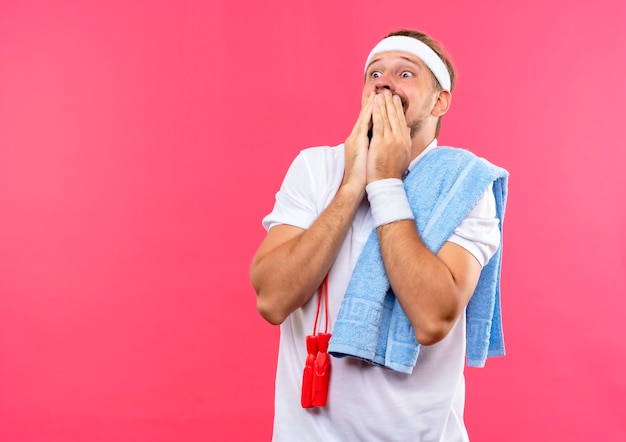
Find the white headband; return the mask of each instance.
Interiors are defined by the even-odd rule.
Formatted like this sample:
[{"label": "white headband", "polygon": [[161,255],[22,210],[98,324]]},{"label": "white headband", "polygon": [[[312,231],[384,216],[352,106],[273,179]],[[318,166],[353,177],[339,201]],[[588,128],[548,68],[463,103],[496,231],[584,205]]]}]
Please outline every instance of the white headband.
[{"label": "white headband", "polygon": [[426,44],[414,38],[405,36],[391,36],[382,40],[373,48],[368,57],[365,66],[365,72],[374,55],[382,52],[393,51],[401,51],[409,53],[421,59],[431,71],[443,89],[450,91],[451,84],[450,75],[446,66],[439,56]]}]

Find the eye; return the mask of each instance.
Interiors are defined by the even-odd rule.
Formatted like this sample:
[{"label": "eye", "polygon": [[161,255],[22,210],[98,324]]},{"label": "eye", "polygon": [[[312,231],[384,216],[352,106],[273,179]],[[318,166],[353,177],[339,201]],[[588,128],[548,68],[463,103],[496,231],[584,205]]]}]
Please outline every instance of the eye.
[{"label": "eye", "polygon": [[404,78],[409,78],[414,76],[414,74],[412,72],[408,71],[404,71],[401,73],[401,77]]},{"label": "eye", "polygon": [[370,75],[370,77],[375,79],[380,77],[382,75],[380,71],[373,71]]}]

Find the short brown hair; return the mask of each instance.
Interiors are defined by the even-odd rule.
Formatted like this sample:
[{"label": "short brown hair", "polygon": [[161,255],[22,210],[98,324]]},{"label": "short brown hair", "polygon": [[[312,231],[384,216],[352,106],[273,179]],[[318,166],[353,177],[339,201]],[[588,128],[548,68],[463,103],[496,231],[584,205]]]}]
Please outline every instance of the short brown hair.
[{"label": "short brown hair", "polygon": [[[444,63],[450,75],[450,92],[452,92],[454,88],[456,76],[453,64],[452,63],[442,45],[427,34],[415,30],[405,29],[401,29],[390,33],[385,37],[400,36],[412,37],[422,42],[431,48],[441,59]],[[439,135],[441,123],[441,117],[440,117],[437,124],[435,136]],[[433,82],[438,91],[442,89],[440,85],[433,75]]]}]

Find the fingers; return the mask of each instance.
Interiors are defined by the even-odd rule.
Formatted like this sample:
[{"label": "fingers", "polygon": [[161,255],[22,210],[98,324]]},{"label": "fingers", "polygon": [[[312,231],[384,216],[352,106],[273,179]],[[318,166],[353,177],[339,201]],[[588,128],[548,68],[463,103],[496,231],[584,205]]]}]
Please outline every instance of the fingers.
[{"label": "fingers", "polygon": [[410,158],[411,141],[400,97],[393,95],[390,91],[386,90],[376,95],[372,108],[373,136],[368,150],[367,178],[368,182],[386,178],[400,178],[408,165]]},{"label": "fingers", "polygon": [[372,91],[368,96],[361,109],[357,122],[358,129],[362,131],[363,129],[366,133],[368,131],[370,126],[372,115],[372,108],[375,98],[376,94]]},{"label": "fingers", "polygon": [[384,136],[385,130],[385,126],[384,115],[387,113],[381,108],[385,105],[380,94],[376,94],[372,107],[372,129],[373,136],[378,138]]},{"label": "fingers", "polygon": [[385,128],[395,135],[403,135],[406,131],[406,122],[401,100],[399,96],[395,95],[388,91],[383,92],[383,105],[380,107],[383,113],[382,120],[385,124]]},{"label": "fingers", "polygon": [[347,184],[355,183],[364,189],[366,182],[367,153],[369,144],[368,133],[372,119],[372,107],[376,93],[372,92],[363,101],[359,115],[351,132],[345,142],[345,160],[344,183]]},{"label": "fingers", "polygon": [[364,143],[368,144],[367,134],[371,124],[372,116],[372,107],[375,96],[373,91],[363,102],[359,115],[346,142],[361,144]]},{"label": "fingers", "polygon": [[374,127],[374,133],[383,137],[389,136],[398,137],[403,137],[408,133],[407,129],[407,125],[401,100],[399,96],[393,94],[389,91],[384,91],[376,95],[373,105],[372,112],[372,120]]},{"label": "fingers", "polygon": [[401,99],[396,95],[392,95],[392,102],[395,113],[394,113],[396,118],[391,121],[392,128],[395,132],[399,133],[403,133],[402,131],[406,129],[407,126]]}]

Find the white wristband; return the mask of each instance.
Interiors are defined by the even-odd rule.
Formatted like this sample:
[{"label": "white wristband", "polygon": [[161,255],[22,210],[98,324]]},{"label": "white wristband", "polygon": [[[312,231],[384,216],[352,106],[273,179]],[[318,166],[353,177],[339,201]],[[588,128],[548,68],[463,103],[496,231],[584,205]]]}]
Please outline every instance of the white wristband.
[{"label": "white wristband", "polygon": [[397,221],[409,219],[413,220],[414,216],[408,201],[402,179],[390,178],[372,182],[366,186],[366,190],[371,209],[375,227],[377,227]]}]

